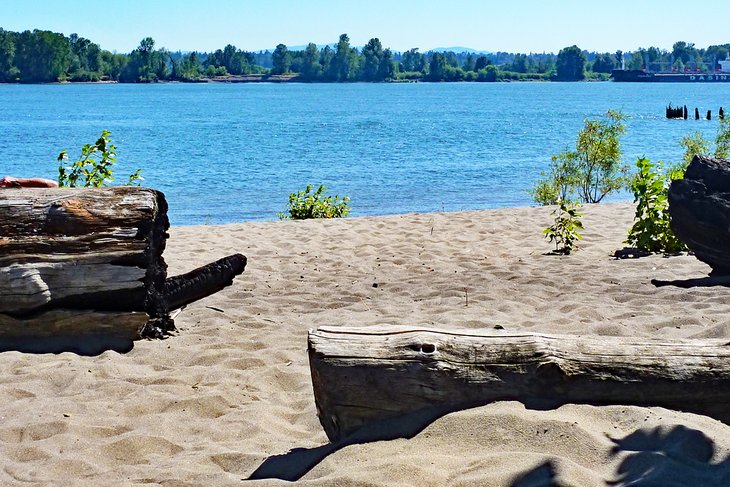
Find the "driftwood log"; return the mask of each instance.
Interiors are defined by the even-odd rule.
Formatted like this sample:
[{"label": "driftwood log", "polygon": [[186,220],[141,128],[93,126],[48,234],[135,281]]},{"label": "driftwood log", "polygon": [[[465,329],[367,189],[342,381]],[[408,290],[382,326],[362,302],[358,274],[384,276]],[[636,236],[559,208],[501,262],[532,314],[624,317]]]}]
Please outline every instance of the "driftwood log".
[{"label": "driftwood log", "polygon": [[670,225],[672,230],[694,253],[697,258],[711,266],[713,275],[730,275],[730,161],[721,159],[696,156],[687,168],[684,179],[673,181],[669,190],[669,210],[671,217]]},{"label": "driftwood log", "polygon": [[730,419],[730,343],[726,340],[675,341],[638,338],[559,336],[523,333],[485,332],[472,330],[452,331],[398,327],[372,327],[366,328],[323,327],[309,332],[308,347],[315,400],[319,418],[329,439],[335,443],[366,425],[379,423],[412,413],[428,416],[428,410],[452,411],[500,400],[518,400],[530,407],[552,407],[568,403],[658,406],[708,415],[728,423]]},{"label": "driftwood log", "polygon": [[15,349],[19,343],[41,344],[45,341],[62,350],[73,349],[75,341],[80,345],[89,338],[129,341],[145,336],[161,336],[175,328],[170,311],[215,292],[232,282],[233,277],[243,272],[246,261],[244,256],[235,254],[181,276],[167,279],[167,266],[162,256],[168,235],[167,203],[162,193],[151,189],[126,187],[92,189],[0,189],[0,350]]}]

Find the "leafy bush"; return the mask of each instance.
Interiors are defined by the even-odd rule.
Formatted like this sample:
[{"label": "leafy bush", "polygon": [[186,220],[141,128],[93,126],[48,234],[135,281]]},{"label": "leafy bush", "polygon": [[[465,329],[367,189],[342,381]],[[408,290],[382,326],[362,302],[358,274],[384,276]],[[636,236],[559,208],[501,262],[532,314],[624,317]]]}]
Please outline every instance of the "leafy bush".
[{"label": "leafy bush", "polygon": [[619,137],[625,133],[624,117],[620,112],[607,111],[607,120],[586,120],[583,127],[578,133],[575,151],[565,151],[552,157],[552,163],[548,173],[544,173],[531,192],[534,200],[541,205],[559,204],[559,202],[576,198],[583,203],[597,203],[610,193],[618,190],[625,186],[628,168],[620,163],[621,153]]},{"label": "leafy bush", "polygon": [[730,118],[725,118],[720,120],[720,122],[715,140],[715,150],[714,155],[718,158],[723,158],[727,159],[730,155]]},{"label": "leafy bush", "polygon": [[297,220],[319,218],[341,218],[345,217],[349,214],[350,210],[349,202],[350,198],[346,195],[342,200],[337,196],[325,196],[324,193],[327,189],[324,185],[320,185],[316,191],[312,192],[313,185],[308,185],[305,190],[290,194],[288,205],[285,211],[277,214],[280,220],[288,219]]},{"label": "leafy bush", "polygon": [[636,166],[639,170],[631,184],[631,189],[634,195],[634,201],[637,205],[633,226],[629,231],[626,243],[639,249],[654,252],[675,253],[683,250],[687,247],[675,236],[670,227],[670,221],[668,197],[668,188],[672,178],[682,178],[682,173],[674,172],[665,175],[662,171],[662,163],[653,164],[649,159],[641,158],[637,160]]},{"label": "leafy bush", "polygon": [[707,156],[713,153],[716,158],[726,158],[730,157],[730,118],[725,118],[720,121],[714,143],[714,151],[711,151],[711,142],[704,138],[700,132],[696,131],[682,138],[679,144],[684,148],[683,159],[681,163],[675,164],[671,169],[673,173],[679,171],[683,173],[695,156]]},{"label": "leafy bush", "polygon": [[710,143],[702,135],[699,131],[696,131],[691,134],[686,136],[681,139],[680,144],[684,149],[683,158],[683,166],[686,168],[695,156],[707,156],[710,152]]},{"label": "leafy bush", "polygon": [[[79,159],[71,164],[68,163],[68,156],[65,150],[60,153],[57,159],[59,163],[58,172],[59,170],[58,182],[60,187],[102,187],[114,180],[113,173],[113,166],[116,161],[116,147],[111,142],[110,138],[111,132],[104,130],[98,140],[93,144],[87,144],[82,147]],[[141,174],[141,169],[137,169],[129,178],[126,185],[139,185],[138,181],[142,179]],[[102,158],[97,160],[98,155]]]},{"label": "leafy bush", "polygon": [[571,253],[575,246],[575,242],[582,239],[582,235],[578,232],[584,228],[580,219],[584,214],[577,212],[580,208],[581,204],[561,201],[559,207],[551,213],[555,218],[553,225],[545,229],[543,233],[550,242],[554,242],[556,247],[554,252],[567,255]]}]

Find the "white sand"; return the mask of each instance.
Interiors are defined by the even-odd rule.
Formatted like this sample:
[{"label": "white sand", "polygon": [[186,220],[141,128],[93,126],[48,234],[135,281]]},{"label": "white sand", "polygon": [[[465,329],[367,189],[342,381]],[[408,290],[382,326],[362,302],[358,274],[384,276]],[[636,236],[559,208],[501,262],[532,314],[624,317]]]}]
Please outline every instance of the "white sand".
[{"label": "white sand", "polygon": [[[677,280],[706,277],[709,268],[689,255],[617,260],[609,255],[622,246],[634,212],[630,204],[602,204],[586,208],[583,249],[569,256],[544,255],[552,246],[540,234],[551,221],[548,208],[406,215],[327,221],[277,222],[173,228],[165,256],[173,276],[237,251],[249,257],[248,267],[230,288],[188,307],[176,318],[179,334],[163,341],[139,341],[128,354],[109,352],[100,355],[0,353],[0,485],[237,485],[255,472],[297,479],[303,485],[569,485],[730,485],[730,426],[711,418],[659,408],[571,405],[548,411],[528,410],[519,402],[504,402],[443,416],[413,438],[353,445],[332,452],[316,416],[306,352],[306,330],[325,324],[360,326],[391,324],[449,327],[518,329],[552,333],[683,338],[730,338],[730,301],[726,287],[654,287],[650,279]],[[264,479],[255,484],[284,485],[284,480]]]}]

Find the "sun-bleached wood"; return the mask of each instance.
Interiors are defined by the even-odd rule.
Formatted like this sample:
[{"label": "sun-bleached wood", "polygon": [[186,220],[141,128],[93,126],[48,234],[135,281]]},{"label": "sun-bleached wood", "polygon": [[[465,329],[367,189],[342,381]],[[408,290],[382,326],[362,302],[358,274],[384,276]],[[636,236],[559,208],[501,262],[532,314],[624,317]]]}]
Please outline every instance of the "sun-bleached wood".
[{"label": "sun-bleached wood", "polygon": [[135,339],[143,335],[160,336],[175,328],[169,311],[218,291],[231,283],[233,278],[244,270],[247,258],[237,253],[180,276],[167,279],[167,266],[162,256],[168,235],[167,203],[162,193],[151,189],[132,187],[52,189],[0,189],[0,339],[91,335]]},{"label": "sun-bleached wood", "polygon": [[567,403],[657,406],[708,415],[727,423],[730,419],[730,343],[726,340],[704,340],[683,341],[637,338],[566,336],[474,330],[443,330],[412,327],[323,327],[309,332],[308,347],[315,400],[320,420],[329,439],[336,442],[367,424],[433,408],[448,412],[500,400],[520,400],[530,407],[552,407]]}]

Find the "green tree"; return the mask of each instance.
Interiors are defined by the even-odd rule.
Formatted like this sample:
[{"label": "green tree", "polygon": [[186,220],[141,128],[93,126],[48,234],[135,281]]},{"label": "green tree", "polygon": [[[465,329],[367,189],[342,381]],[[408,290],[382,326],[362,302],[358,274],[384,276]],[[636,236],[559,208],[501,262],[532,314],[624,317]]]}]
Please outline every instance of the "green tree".
[{"label": "green tree", "polygon": [[423,72],[425,69],[426,61],[426,57],[422,53],[418,52],[418,48],[412,48],[402,54],[401,61],[401,70],[407,72]]},{"label": "green tree", "polygon": [[154,82],[166,78],[166,55],[162,52],[154,50],[155,41],[150,37],[146,37],[141,41],[139,46],[130,54],[128,62],[121,71],[120,80],[127,82]]},{"label": "green tree", "polygon": [[383,52],[378,69],[378,79],[382,81],[386,80],[390,80],[396,77],[396,64],[393,57],[392,51],[389,49],[385,49]]},{"label": "green tree", "polygon": [[673,44],[672,55],[675,60],[680,60],[685,65],[686,65],[695,59],[698,53],[695,48],[693,43],[688,43],[683,41],[679,41]]},{"label": "green tree", "polygon": [[646,68],[645,64],[644,49],[640,49],[632,53],[631,58],[628,64],[629,69],[639,70]]},{"label": "green tree", "polygon": [[0,82],[9,82],[16,81],[20,71],[15,67],[15,34],[12,32],[6,31],[0,28]]},{"label": "green tree", "polygon": [[286,45],[282,44],[278,44],[272,56],[273,67],[272,68],[272,74],[284,74],[288,72],[290,66],[291,60],[289,52]]},{"label": "green tree", "polygon": [[223,49],[219,49],[209,54],[205,64],[207,68],[214,68],[209,71],[215,74],[220,73],[224,73],[236,75],[247,74],[255,71],[252,66],[254,62],[253,54],[239,50],[234,45],[228,44]]},{"label": "green tree", "polygon": [[513,72],[524,73],[528,72],[528,59],[526,55],[522,54],[516,54],[515,57],[508,70]]},{"label": "green tree", "polygon": [[336,81],[344,82],[354,80],[357,74],[357,67],[358,58],[356,53],[350,46],[350,40],[347,34],[342,34],[339,39],[334,57],[332,61],[332,64]]},{"label": "green tree", "polygon": [[586,56],[576,45],[560,49],[557,59],[557,79],[564,81],[578,81],[585,79],[585,67],[587,60]]},{"label": "green tree", "polygon": [[482,55],[477,58],[475,62],[474,70],[478,72],[484,69],[489,65],[491,64],[491,62],[486,56]]},{"label": "green tree", "polygon": [[64,79],[70,65],[71,53],[68,41],[65,36],[48,31],[35,30],[21,32],[16,38],[15,49],[15,64],[19,71],[19,79],[24,82],[52,82]]},{"label": "green tree", "polygon": [[455,52],[449,51],[443,53],[445,61],[447,65],[448,66],[456,68],[460,67],[460,65],[459,60]]},{"label": "green tree", "polygon": [[362,50],[363,61],[362,68],[362,79],[365,81],[382,81],[383,78],[380,78],[380,65],[383,54],[383,48],[380,40],[376,38],[371,38]]},{"label": "green tree", "polygon": [[592,67],[592,71],[598,73],[610,73],[615,67],[614,57],[608,53],[604,53],[602,54],[598,54],[594,60]]},{"label": "green tree", "polygon": [[122,54],[114,54],[108,51],[102,51],[101,58],[102,56],[102,75],[111,80],[120,81],[122,73],[126,70],[127,65],[129,61],[129,56]]},{"label": "green tree", "polygon": [[319,61],[320,55],[319,51],[314,43],[309,43],[306,48],[303,54],[301,73],[302,78],[307,81],[315,81],[322,75],[322,67]]},{"label": "green tree", "polygon": [[546,205],[572,200],[577,197],[583,203],[598,203],[607,195],[624,187],[626,183],[628,168],[621,163],[620,137],[625,133],[624,116],[617,112],[609,111],[605,120],[585,120],[584,126],[578,133],[575,151],[565,151],[552,157],[552,162],[549,172],[544,173],[531,192],[535,201],[540,204]]},{"label": "green tree", "polygon": [[203,69],[197,52],[192,52],[183,57],[177,65],[176,79],[187,81],[193,81],[199,79],[201,76]]},{"label": "green tree", "polygon": [[478,71],[478,76],[477,80],[483,82],[493,82],[497,81],[498,77],[498,70],[496,66],[492,65],[488,65],[486,68]]},{"label": "green tree", "polygon": [[475,71],[475,64],[476,62],[473,54],[469,53],[465,59],[463,67],[464,71]]},{"label": "green tree", "polygon": [[431,59],[429,65],[429,72],[428,79],[431,81],[442,81],[446,79],[447,66],[445,55],[436,51],[431,54]]},{"label": "green tree", "polygon": [[333,62],[334,58],[334,53],[330,46],[325,46],[321,51],[319,63],[320,63],[323,74],[324,79],[331,81],[337,81],[337,76],[336,67]]}]

